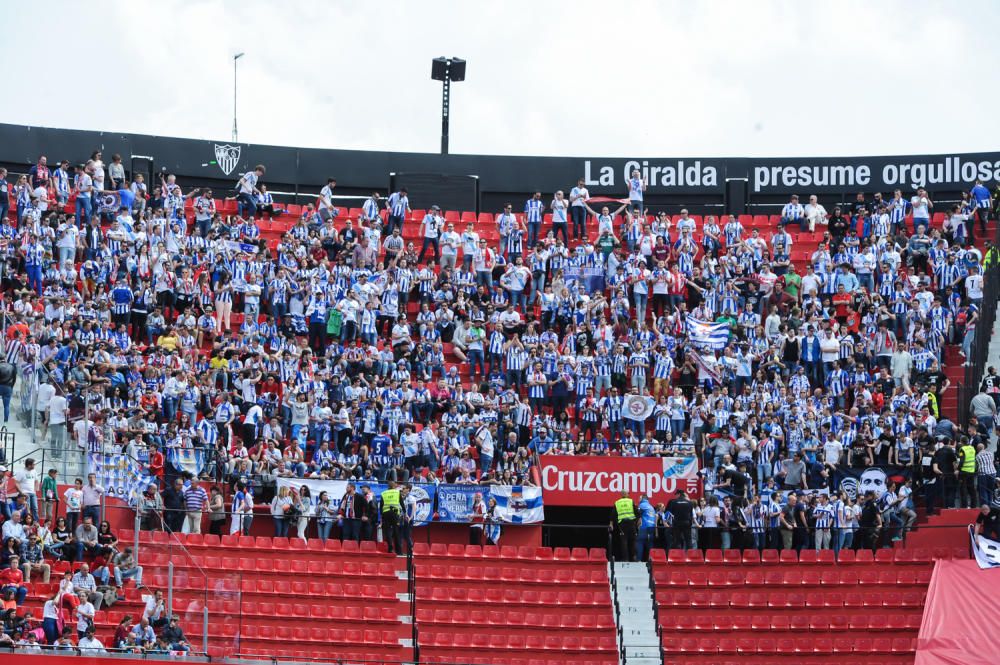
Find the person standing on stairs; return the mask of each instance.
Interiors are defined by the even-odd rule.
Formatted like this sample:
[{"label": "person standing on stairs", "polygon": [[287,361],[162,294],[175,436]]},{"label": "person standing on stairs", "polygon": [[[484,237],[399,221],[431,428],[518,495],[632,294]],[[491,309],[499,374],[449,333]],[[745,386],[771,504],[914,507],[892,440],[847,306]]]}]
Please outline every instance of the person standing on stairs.
[{"label": "person standing on stairs", "polygon": [[959,463],[959,495],[962,508],[972,508],[976,505],[978,496],[976,485],[976,449],[969,441],[967,437],[962,437],[961,446],[958,451]]},{"label": "person standing on stairs", "polygon": [[647,495],[642,494],[638,506],[638,510],[640,521],[636,550],[637,561],[647,561],[649,556],[649,552],[655,544],[656,534],[657,513],[655,508]]},{"label": "person standing on stairs", "polygon": [[614,504],[614,516],[618,555],[625,561],[636,561],[636,525],[637,511],[635,503],[628,495],[628,493],[623,491],[621,497]]}]

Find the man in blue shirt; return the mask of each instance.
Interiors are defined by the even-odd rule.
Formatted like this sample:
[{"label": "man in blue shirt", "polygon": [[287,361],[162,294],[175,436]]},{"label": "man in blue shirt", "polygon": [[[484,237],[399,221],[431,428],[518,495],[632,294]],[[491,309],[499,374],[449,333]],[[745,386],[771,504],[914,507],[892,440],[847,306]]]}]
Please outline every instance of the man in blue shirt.
[{"label": "man in blue shirt", "polygon": [[[986,226],[989,213],[992,207],[992,199],[989,190],[983,185],[981,180],[976,179],[973,187],[969,193],[975,204],[974,212],[980,223],[981,229],[984,234],[986,233]],[[972,234],[972,226],[970,223],[969,228],[970,233],[969,236],[970,242],[974,242]]]},{"label": "man in blue shirt", "polygon": [[646,561],[648,553],[655,543],[656,523],[656,510],[646,495],[642,495],[637,507],[640,519],[640,526],[636,546],[637,561]]}]

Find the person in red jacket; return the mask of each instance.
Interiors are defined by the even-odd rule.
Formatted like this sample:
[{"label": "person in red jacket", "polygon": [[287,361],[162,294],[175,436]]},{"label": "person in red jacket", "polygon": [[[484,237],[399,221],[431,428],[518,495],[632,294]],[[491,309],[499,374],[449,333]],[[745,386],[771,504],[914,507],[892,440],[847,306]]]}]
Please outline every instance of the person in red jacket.
[{"label": "person in red jacket", "polygon": [[10,564],[8,568],[0,570],[0,595],[4,594],[8,591],[14,591],[15,601],[17,606],[23,605],[28,592],[28,588],[24,582],[23,574],[20,568],[19,557],[13,555],[10,559]]},{"label": "person in red jacket", "polygon": [[157,479],[157,483],[162,487],[162,483],[164,474],[164,455],[155,444],[150,444],[151,450],[149,457],[149,461],[148,468],[149,474]]}]

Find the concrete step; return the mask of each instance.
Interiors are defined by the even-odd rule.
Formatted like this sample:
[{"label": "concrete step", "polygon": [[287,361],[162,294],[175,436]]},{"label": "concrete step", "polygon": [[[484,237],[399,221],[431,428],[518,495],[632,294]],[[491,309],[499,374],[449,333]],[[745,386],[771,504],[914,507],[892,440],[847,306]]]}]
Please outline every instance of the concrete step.
[{"label": "concrete step", "polygon": [[634,656],[630,656],[627,661],[627,665],[662,665],[662,661],[659,657],[651,658]]},{"label": "concrete step", "polygon": [[640,646],[659,645],[659,640],[655,630],[655,626],[651,625],[648,629],[635,629],[623,631],[622,638],[622,644],[632,646]]},{"label": "concrete step", "polygon": [[625,646],[625,655],[627,662],[631,665],[633,664],[633,658],[646,658],[657,659],[659,662],[660,653],[660,649],[658,645],[653,645],[651,646]]}]

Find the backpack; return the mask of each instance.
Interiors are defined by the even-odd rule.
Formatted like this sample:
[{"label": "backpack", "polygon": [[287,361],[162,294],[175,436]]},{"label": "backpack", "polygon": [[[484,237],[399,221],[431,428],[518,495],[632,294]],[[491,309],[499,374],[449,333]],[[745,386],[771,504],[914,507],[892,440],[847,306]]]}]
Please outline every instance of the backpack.
[{"label": "backpack", "polygon": [[13,364],[6,362],[0,362],[0,385],[7,386],[13,388],[16,382],[17,376],[17,372],[16,368]]}]

